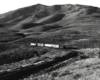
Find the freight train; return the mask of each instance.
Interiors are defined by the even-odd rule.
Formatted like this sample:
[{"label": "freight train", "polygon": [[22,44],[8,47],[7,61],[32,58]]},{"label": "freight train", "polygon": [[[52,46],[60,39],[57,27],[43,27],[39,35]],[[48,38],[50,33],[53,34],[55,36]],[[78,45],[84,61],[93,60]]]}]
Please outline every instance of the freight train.
[{"label": "freight train", "polygon": [[36,47],[34,46],[43,47],[55,48],[64,49],[79,49],[77,47],[73,46],[62,45],[58,44],[54,44],[42,43],[30,43],[30,45]]}]

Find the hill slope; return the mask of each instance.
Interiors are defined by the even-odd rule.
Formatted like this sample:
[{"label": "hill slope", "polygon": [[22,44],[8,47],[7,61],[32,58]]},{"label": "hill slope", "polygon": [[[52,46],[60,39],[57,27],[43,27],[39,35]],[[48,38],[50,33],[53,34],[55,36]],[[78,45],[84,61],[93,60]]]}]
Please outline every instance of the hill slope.
[{"label": "hill slope", "polygon": [[[35,75],[38,75],[34,77],[34,73],[30,76],[25,76],[28,77],[27,80],[33,79],[40,80],[40,78],[47,80],[49,76],[51,80],[51,79],[56,80],[54,79],[61,80],[66,80],[67,77],[70,80],[74,80],[81,79],[86,80],[92,79],[92,75],[94,75],[96,75],[98,72],[99,65],[100,61],[99,62],[100,54],[100,8],[90,6],[82,5],[73,5],[69,4],[63,5],[58,5],[48,6],[40,4],[39,4],[27,7],[18,9],[4,14],[0,14],[0,71],[1,73],[5,66],[5,69],[9,71],[9,68],[15,69],[15,65],[17,69],[24,67],[23,66],[22,62],[25,65],[32,64],[39,61],[47,59],[47,60],[52,59],[58,59],[64,55],[67,54],[73,53],[74,56],[64,61],[59,63],[55,66],[55,65],[50,68],[43,71],[44,72]],[[30,42],[31,44],[32,42],[37,43],[43,43],[58,44],[64,47],[62,48],[64,49],[59,49],[44,47],[36,47],[30,46]],[[98,80],[100,77],[97,74],[96,78],[93,76],[94,80]],[[94,68],[97,68],[97,71],[95,72]],[[74,54],[78,54],[76,58]],[[75,48],[77,49],[79,50],[75,50]],[[90,74],[90,77],[86,77],[89,76]],[[91,61],[89,62],[86,61]],[[97,64],[96,66],[94,65]],[[84,68],[84,73],[83,71]],[[76,71],[78,70],[79,72]],[[45,73],[46,70],[46,75]],[[72,77],[69,76],[74,76]]]}]

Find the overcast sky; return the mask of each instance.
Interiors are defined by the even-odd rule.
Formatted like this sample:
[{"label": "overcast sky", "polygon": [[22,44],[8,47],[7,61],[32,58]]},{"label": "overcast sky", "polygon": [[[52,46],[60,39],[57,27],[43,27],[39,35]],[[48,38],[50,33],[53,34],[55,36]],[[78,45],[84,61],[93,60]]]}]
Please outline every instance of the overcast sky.
[{"label": "overcast sky", "polygon": [[61,4],[77,4],[90,5],[100,7],[100,0],[0,0],[0,14],[3,13],[13,10],[23,7],[24,7],[36,4],[38,3],[48,5]]}]

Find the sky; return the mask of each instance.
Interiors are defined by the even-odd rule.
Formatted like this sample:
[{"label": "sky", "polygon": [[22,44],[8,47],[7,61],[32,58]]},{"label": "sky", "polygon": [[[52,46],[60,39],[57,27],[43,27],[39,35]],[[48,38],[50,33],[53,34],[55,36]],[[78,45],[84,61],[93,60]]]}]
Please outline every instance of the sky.
[{"label": "sky", "polygon": [[24,7],[29,6],[36,4],[39,4],[37,3],[42,4],[49,5],[62,4],[77,4],[88,5],[100,7],[100,0],[0,0],[0,14],[5,13],[9,11]]}]

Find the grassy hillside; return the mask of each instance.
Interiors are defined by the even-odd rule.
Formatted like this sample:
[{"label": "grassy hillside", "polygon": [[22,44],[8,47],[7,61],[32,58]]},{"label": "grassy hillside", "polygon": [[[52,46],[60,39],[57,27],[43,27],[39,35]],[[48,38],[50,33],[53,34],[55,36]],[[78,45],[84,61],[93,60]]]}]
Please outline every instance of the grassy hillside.
[{"label": "grassy hillside", "polygon": [[[67,80],[65,79],[73,80],[91,80],[91,76],[96,73],[96,75],[98,71],[93,70],[98,67],[99,67],[100,47],[100,8],[90,6],[82,5],[73,5],[69,4],[65,5],[58,5],[48,6],[39,4],[27,7],[18,9],[4,14],[0,14],[0,72],[2,72],[2,70],[7,69],[9,70],[9,68],[13,70],[16,64],[16,68],[18,69],[23,66],[23,63],[32,65],[35,62],[47,59],[58,59],[63,56],[67,55],[68,57],[68,54],[75,54],[77,53],[78,55],[65,60],[65,61],[60,62],[51,67],[46,69],[39,73],[33,74],[29,76],[26,76],[25,80],[29,80],[33,79],[40,80],[57,80],[55,79],[62,80]],[[38,43],[42,43],[59,44],[65,47],[67,48],[65,49],[59,49],[43,47],[34,47],[29,44],[33,42]],[[96,79],[93,76],[93,80],[98,80],[98,78]],[[77,47],[77,50],[73,49]],[[90,78],[86,77],[90,75]],[[96,66],[94,65],[97,64]]]}]

